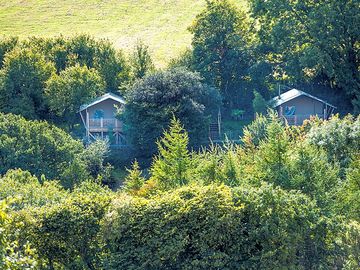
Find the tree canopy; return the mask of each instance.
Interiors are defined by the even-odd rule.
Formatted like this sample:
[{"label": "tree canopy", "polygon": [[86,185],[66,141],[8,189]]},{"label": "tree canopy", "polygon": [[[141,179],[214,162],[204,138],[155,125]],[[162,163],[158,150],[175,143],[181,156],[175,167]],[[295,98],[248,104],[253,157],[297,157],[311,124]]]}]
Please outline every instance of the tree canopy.
[{"label": "tree canopy", "polygon": [[348,100],[352,101],[355,110],[359,112],[360,76],[360,57],[359,42],[360,32],[359,28],[360,22],[360,8],[356,1],[349,0],[341,1],[334,0],[326,1],[289,1],[285,2],[280,0],[268,1],[250,0],[252,16],[257,20],[259,27],[259,52],[267,57],[273,66],[274,75],[286,82],[295,83],[307,81],[328,85],[338,91],[346,93]]},{"label": "tree canopy", "polygon": [[211,119],[211,112],[216,109],[219,103],[219,96],[215,89],[203,84],[199,75],[182,69],[174,69],[167,71],[159,71],[144,77],[127,90],[126,98],[127,102],[122,115],[127,128],[127,135],[133,147],[137,150],[140,155],[151,155],[155,150],[155,141],[162,133],[169,123],[173,115],[181,121],[189,132],[190,144],[195,144],[207,138],[207,124]]},{"label": "tree canopy", "polygon": [[46,102],[44,95],[45,84],[55,70],[53,64],[46,62],[44,56],[38,53],[28,49],[17,49],[6,54],[0,74],[0,93],[1,97],[0,102],[0,108],[1,112],[20,114],[29,119],[41,119],[46,118],[47,108]]},{"label": "tree canopy", "polygon": [[50,110],[66,124],[71,126],[79,121],[79,116],[78,112],[81,105],[85,104],[91,100],[105,93],[105,82],[94,68],[89,69],[85,66],[75,65],[77,66],[66,68],[65,70],[61,71],[59,75],[55,74],[47,81],[47,86],[45,92],[47,100],[48,101]]},{"label": "tree canopy", "polygon": [[218,88],[222,95],[226,107],[233,107],[237,105],[236,98],[240,99],[248,94],[245,87],[244,78],[248,72],[250,61],[246,40],[249,33],[245,14],[229,1],[209,0],[207,3],[206,9],[197,16],[193,24],[189,29],[193,36],[192,42],[193,52],[193,68],[201,74],[205,78],[206,82]]}]

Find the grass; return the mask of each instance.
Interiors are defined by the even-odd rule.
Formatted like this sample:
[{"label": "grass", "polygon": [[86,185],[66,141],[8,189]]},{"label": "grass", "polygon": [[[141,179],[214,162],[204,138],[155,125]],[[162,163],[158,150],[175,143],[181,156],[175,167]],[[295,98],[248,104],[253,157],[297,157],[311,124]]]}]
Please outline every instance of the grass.
[{"label": "grass", "polygon": [[7,35],[16,35],[23,39],[30,35],[46,37],[60,35],[69,36],[80,33],[87,33],[99,38],[107,38],[113,42],[116,47],[131,50],[139,38],[149,45],[157,65],[162,67],[171,59],[191,45],[191,35],[187,30],[196,16],[205,7],[205,0],[14,0],[8,1],[0,0],[0,34]]}]

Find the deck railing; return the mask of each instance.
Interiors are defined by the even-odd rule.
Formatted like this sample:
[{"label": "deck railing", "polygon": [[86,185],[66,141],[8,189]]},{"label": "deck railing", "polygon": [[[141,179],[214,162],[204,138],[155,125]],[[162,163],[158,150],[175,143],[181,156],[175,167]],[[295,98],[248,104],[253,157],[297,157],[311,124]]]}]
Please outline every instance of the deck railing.
[{"label": "deck railing", "polygon": [[[298,115],[287,116],[285,115],[281,116],[286,119],[289,125],[302,125],[303,123],[306,119],[310,119],[313,115],[306,114],[308,115],[303,114],[301,115],[297,114]],[[323,116],[324,115],[320,114],[315,115],[318,116],[319,118],[323,118]]]},{"label": "deck railing", "polygon": [[122,124],[118,119],[112,118],[100,118],[98,119],[89,119],[89,128],[92,129],[120,129],[122,128]]}]

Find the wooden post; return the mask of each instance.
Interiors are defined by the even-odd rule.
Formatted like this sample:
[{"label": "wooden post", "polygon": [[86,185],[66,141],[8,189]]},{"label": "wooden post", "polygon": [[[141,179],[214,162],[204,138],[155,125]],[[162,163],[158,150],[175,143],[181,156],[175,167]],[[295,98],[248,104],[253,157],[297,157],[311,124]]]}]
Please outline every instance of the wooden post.
[{"label": "wooden post", "polygon": [[218,126],[219,138],[221,138],[221,112],[219,108],[218,115]]},{"label": "wooden post", "polygon": [[115,138],[115,144],[118,145],[119,143],[119,134],[118,125],[118,121],[115,117],[115,130],[114,134]]},{"label": "wooden post", "polygon": [[323,120],[326,120],[327,118],[327,103],[324,109],[323,116]]},{"label": "wooden post", "polygon": [[90,137],[90,127],[89,122],[90,124],[89,113],[87,109],[86,110],[86,134],[87,140],[89,143]]},{"label": "wooden post", "polygon": [[103,128],[103,119],[101,116],[100,121],[101,135],[102,139],[104,139]]}]

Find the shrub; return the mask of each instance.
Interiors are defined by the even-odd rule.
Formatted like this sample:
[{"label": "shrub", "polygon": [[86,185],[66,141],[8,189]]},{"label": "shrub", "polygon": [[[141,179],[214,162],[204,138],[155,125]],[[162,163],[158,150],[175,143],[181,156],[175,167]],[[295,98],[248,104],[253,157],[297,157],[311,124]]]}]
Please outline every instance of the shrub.
[{"label": "shrub", "polygon": [[59,202],[67,195],[67,192],[62,188],[58,182],[54,181],[49,181],[43,178],[39,181],[37,177],[26,171],[22,171],[20,168],[16,170],[9,170],[4,176],[0,178],[0,200],[8,200],[8,207],[15,211],[27,208],[36,207]]},{"label": "shrub", "polygon": [[335,163],[339,161],[342,168],[346,168],[349,164],[353,155],[359,153],[360,145],[360,115],[356,118],[350,115],[347,116],[342,119],[337,115],[326,121],[314,121],[307,136],[307,140],[311,143],[325,150],[328,155],[328,160]]},{"label": "shrub", "polygon": [[106,212],[111,199],[111,195],[109,190],[105,189],[94,183],[88,182],[83,182],[85,183],[75,188],[73,192],[60,203],[46,205],[40,208],[32,208],[31,215],[32,222],[28,223],[23,232],[32,245],[36,250],[40,259],[47,263],[51,269],[64,267],[68,269],[97,269],[102,253],[102,243],[98,236],[100,230],[101,222]]},{"label": "shrub", "polygon": [[142,171],[140,170],[139,163],[135,160],[130,170],[127,170],[128,174],[125,179],[124,184],[124,190],[130,194],[134,195],[138,194],[145,181],[145,179],[142,175]]},{"label": "shrub", "polygon": [[327,221],[320,216],[319,210],[313,201],[297,192],[287,192],[265,184],[257,188],[243,186],[232,190],[225,186],[188,186],[147,199],[136,197],[122,196],[115,200],[105,221],[103,234],[110,250],[110,255],[104,267],[109,269],[262,269],[331,267],[334,241],[333,235],[338,231],[326,227]]},{"label": "shrub", "polygon": [[[43,174],[49,179],[60,179],[65,186],[70,187],[76,182],[80,182],[88,178],[88,175],[85,167],[78,163],[77,155],[83,151],[83,146],[80,141],[75,140],[61,129],[42,121],[27,121],[22,117],[10,114],[0,114],[0,173],[4,175],[9,169],[18,168],[26,170],[40,178]],[[70,172],[76,166],[76,175],[74,170]]]}]

